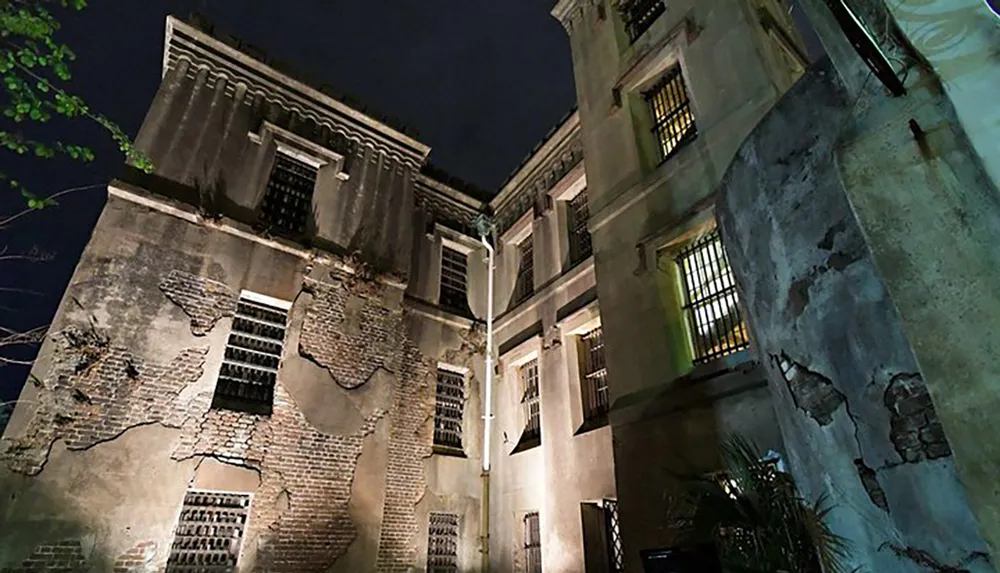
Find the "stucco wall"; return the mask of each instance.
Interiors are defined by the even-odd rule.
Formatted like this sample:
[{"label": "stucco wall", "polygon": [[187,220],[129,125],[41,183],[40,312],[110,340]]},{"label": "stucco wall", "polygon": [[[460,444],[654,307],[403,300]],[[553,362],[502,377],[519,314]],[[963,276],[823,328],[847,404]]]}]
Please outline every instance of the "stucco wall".
[{"label": "stucco wall", "polygon": [[[727,248],[764,364],[792,471],[802,492],[811,500],[825,493],[836,506],[830,518],[833,529],[853,542],[849,566],[875,571],[965,570],[993,571],[955,467],[947,439],[896,309],[849,202],[834,149],[842,143],[843,127],[856,107],[828,59],[817,65],[784,97],[742,146],[720,190],[718,213]],[[868,156],[889,163],[902,159],[897,155]]]}]

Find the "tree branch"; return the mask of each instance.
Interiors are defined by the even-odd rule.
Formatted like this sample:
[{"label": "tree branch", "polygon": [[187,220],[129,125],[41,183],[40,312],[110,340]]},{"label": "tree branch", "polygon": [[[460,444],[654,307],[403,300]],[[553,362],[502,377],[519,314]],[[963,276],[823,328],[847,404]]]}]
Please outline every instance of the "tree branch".
[{"label": "tree branch", "polygon": [[[66,189],[53,194],[45,198],[45,200],[53,200],[57,198],[70,193],[95,188],[105,187],[108,183],[100,183]],[[29,208],[10,216],[0,221],[0,229],[4,228],[13,221],[31,212],[37,211],[37,209]]]}]

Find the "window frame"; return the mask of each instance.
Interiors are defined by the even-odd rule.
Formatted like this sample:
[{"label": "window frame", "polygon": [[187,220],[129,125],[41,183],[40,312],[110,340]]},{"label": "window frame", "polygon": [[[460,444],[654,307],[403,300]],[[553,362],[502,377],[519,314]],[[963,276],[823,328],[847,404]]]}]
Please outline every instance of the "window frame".
[{"label": "window frame", "polygon": [[[471,317],[472,313],[469,302],[469,255],[472,250],[442,237],[439,260],[438,301],[438,306],[446,310],[465,317]],[[446,283],[446,256],[448,252],[456,254],[456,259],[461,258],[464,265],[462,272],[462,279],[463,287],[458,297],[459,289],[452,287]],[[451,290],[460,304],[455,304],[446,300],[446,290]]]},{"label": "window frame", "polygon": [[[432,511],[428,515],[427,573],[459,573],[459,547],[461,540],[461,516],[455,513]],[[453,554],[432,554],[436,539],[446,545],[450,540],[454,543]],[[448,531],[442,534],[435,531],[435,518],[444,518],[450,522],[441,525],[441,528],[447,527]],[[432,563],[432,557],[452,558],[453,564],[440,564]]]},{"label": "window frame", "polygon": [[[521,443],[536,442],[541,443],[541,409],[540,390],[541,372],[539,356],[533,356],[516,367],[521,397],[523,430],[520,441]],[[525,371],[530,368],[534,369],[534,383],[530,387]]]},{"label": "window frame", "polygon": [[525,513],[522,518],[522,549],[524,557],[524,569],[525,573],[542,573],[543,569],[542,554],[542,542],[540,518],[540,511],[531,511]]},{"label": "window frame", "polygon": [[[697,116],[691,92],[688,86],[684,65],[678,60],[668,66],[648,85],[640,90],[650,121],[650,129],[659,159],[658,164],[663,164],[675,156],[697,138],[699,134]],[[690,116],[690,120],[681,132],[674,134],[669,133],[673,122],[684,115]]]},{"label": "window frame", "polygon": [[171,565],[170,560],[174,553],[174,547],[176,543],[181,525],[181,521],[184,516],[185,509],[189,507],[218,507],[213,504],[194,504],[188,503],[189,496],[231,496],[245,499],[245,503],[239,513],[243,516],[238,545],[232,553],[234,560],[232,571],[238,570],[241,560],[251,518],[251,513],[253,502],[253,494],[249,492],[237,492],[213,490],[190,487],[185,490],[184,497],[172,534],[167,563],[165,567],[165,573],[172,573],[175,566],[186,570],[191,564]]},{"label": "window frame", "polygon": [[[432,440],[432,447],[435,453],[464,456],[465,407],[468,398],[467,390],[469,370],[460,367],[439,363],[437,369],[436,378],[434,429]],[[458,437],[458,443],[439,442],[439,411],[442,383],[442,373],[446,377],[450,376],[461,380],[461,397],[458,401],[459,418],[457,420],[459,427],[457,431]],[[456,418],[450,418],[450,421],[455,422]],[[459,385],[452,385],[453,389]]]},{"label": "window frame", "polygon": [[[314,162],[304,160],[302,155],[279,144],[276,149],[265,185],[265,190],[259,205],[259,220],[269,231],[276,235],[285,235],[293,238],[305,236],[309,231],[321,166]],[[295,208],[303,212],[295,214],[296,224],[301,217],[300,228],[293,228],[276,223],[281,217],[274,211],[279,207],[268,204],[277,203],[290,193],[294,197],[303,194],[296,203],[305,203]],[[299,189],[291,180],[299,179],[312,184],[307,192],[303,183]],[[299,172],[308,170],[308,174]],[[288,187],[282,189],[278,185]],[[311,181],[307,176],[311,176]]]},{"label": "window frame", "polygon": [[[599,323],[596,327],[577,335],[580,358],[579,376],[583,401],[583,417],[584,425],[607,423],[607,416],[610,409],[610,396],[607,371],[606,350],[603,340],[603,328]],[[594,359],[595,349],[600,349],[599,359]],[[594,339],[599,339],[598,344],[588,342]],[[603,401],[600,397],[603,390]]]},{"label": "window frame", "polygon": [[617,10],[630,45],[635,43],[666,11],[666,4],[664,0],[624,0],[619,3]]},{"label": "window frame", "polygon": [[511,307],[515,307],[527,301],[535,294],[534,275],[534,233],[528,233],[513,245],[517,250],[519,262],[513,291],[511,297]]}]

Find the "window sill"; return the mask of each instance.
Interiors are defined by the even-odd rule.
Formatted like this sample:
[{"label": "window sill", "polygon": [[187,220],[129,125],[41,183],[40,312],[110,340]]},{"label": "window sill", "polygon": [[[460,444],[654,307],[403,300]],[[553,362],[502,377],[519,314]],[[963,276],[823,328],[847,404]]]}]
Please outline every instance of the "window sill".
[{"label": "window sill", "polygon": [[432,453],[435,455],[458,458],[467,459],[468,457],[462,448],[458,448],[457,447],[435,444],[432,447]]},{"label": "window sill", "polygon": [[512,451],[510,455],[512,455],[539,447],[541,444],[541,434],[535,435],[522,434],[522,436],[518,443]]},{"label": "window sill", "polygon": [[605,412],[584,420],[583,424],[578,428],[574,434],[574,436],[579,436],[609,425],[609,420],[608,413]]}]

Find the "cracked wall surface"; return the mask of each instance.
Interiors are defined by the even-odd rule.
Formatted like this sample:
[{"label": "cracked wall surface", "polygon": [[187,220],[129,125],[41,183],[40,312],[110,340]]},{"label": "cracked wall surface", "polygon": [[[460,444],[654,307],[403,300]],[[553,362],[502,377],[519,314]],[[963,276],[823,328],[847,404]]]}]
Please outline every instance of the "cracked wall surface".
[{"label": "cracked wall surface", "polygon": [[168,298],[182,308],[191,317],[191,330],[197,336],[202,336],[212,329],[221,318],[233,316],[236,309],[237,298],[235,293],[223,283],[174,269],[160,282],[159,287]]},{"label": "cracked wall surface", "polygon": [[[716,208],[720,226],[755,341],[768,372],[769,385],[793,475],[799,488],[809,500],[825,494],[836,507],[829,517],[832,528],[853,544],[847,566],[888,573],[915,571],[910,554],[925,554],[935,562],[974,572],[992,570],[988,561],[970,557],[986,551],[954,464],[898,315],[854,217],[832,154],[851,104],[828,60],[818,63],[774,108],[744,143],[724,179]],[[908,549],[905,553],[891,550],[892,543]]]}]

